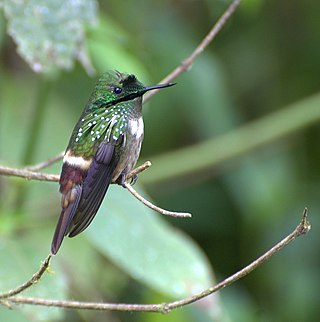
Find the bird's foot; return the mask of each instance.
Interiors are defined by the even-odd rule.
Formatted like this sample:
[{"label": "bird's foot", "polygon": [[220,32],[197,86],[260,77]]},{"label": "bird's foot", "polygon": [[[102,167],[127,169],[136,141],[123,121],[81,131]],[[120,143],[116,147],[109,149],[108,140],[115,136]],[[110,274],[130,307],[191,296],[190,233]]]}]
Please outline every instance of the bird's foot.
[{"label": "bird's foot", "polygon": [[[125,182],[126,183],[127,181],[127,176],[123,173],[121,173],[117,181],[118,184],[124,188],[126,188]],[[137,182],[138,178],[138,177],[139,176],[135,175],[130,178],[130,185],[132,186]]]},{"label": "bird's foot", "polygon": [[133,175],[131,178],[130,185],[132,185],[132,186],[137,182],[138,176],[139,175]]},{"label": "bird's foot", "polygon": [[[125,182],[126,184],[127,179],[126,175],[123,173],[122,173],[117,180],[117,183],[123,187],[126,188]],[[130,185],[134,185],[136,182],[138,178],[138,177],[139,176],[135,175],[130,178]]]}]

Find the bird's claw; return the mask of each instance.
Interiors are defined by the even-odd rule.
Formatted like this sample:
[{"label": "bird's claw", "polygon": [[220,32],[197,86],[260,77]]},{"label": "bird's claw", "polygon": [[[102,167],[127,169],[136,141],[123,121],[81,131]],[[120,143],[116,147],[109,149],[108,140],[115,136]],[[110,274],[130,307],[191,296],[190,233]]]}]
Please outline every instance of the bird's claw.
[{"label": "bird's claw", "polygon": [[[126,183],[127,179],[125,174],[121,174],[118,179],[117,182],[120,185],[125,188],[126,188]],[[133,175],[130,179],[130,185],[134,185],[137,181],[138,177],[137,175]]]},{"label": "bird's claw", "polygon": [[137,182],[138,176],[137,175],[133,175],[131,178],[130,185],[132,186]]}]

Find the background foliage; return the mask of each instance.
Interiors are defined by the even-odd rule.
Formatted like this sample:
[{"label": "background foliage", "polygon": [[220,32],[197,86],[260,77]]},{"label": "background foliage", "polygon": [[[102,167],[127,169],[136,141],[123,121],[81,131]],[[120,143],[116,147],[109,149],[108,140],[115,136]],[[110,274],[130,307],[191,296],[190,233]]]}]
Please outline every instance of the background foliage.
[{"label": "background foliage", "polygon": [[[319,165],[319,130],[317,123],[320,118],[319,76],[320,72],[320,3],[312,0],[302,1],[251,0],[245,1],[208,50],[203,53],[188,72],[179,77],[177,86],[154,97],[144,110],[146,136],[140,161],[151,159],[154,165],[139,177],[138,187],[158,204],[169,209],[189,211],[194,214],[191,220],[164,218],[149,212],[120,187],[112,187],[95,221],[85,233],[72,240],[67,239],[52,264],[53,274],[46,276],[29,294],[50,298],[73,298],[84,300],[142,303],[160,302],[195,292],[214,284],[214,273],[218,281],[241,268],[291,230],[297,223],[304,207],[308,205],[314,232],[298,241],[248,277],[209,299],[168,315],[88,312],[22,307],[12,311],[0,306],[0,321],[212,321],[314,321],[319,315],[319,233]],[[227,6],[228,1],[110,1],[97,3],[93,1],[63,1],[64,5],[54,5],[49,1],[14,1],[1,0],[0,20],[0,164],[20,167],[47,159],[65,148],[71,131],[94,85],[93,69],[98,74],[111,68],[134,73],[146,84],[155,84],[189,54]],[[16,178],[0,177],[0,291],[5,290],[23,281],[33,273],[47,253],[59,211],[58,184],[26,181]],[[61,165],[57,163],[47,171],[58,173]]]}]

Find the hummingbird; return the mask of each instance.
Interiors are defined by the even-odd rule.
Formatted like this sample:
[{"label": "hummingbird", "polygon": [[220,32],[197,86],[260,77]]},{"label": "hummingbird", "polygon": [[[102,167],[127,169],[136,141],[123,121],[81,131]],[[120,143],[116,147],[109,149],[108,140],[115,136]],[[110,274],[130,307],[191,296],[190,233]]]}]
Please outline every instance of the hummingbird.
[{"label": "hummingbird", "polygon": [[73,131],[64,155],[60,179],[61,206],[62,210],[55,230],[51,246],[51,253],[55,255],[58,251],[65,236],[74,237],[87,228],[95,216],[111,183],[115,183],[124,186],[127,176],[134,167],[139,156],[144,135],[144,125],[142,115],[142,97],[147,91],[169,87],[175,83],[162,84],[146,87],[132,74],[121,73],[117,71],[108,71],[100,77]]}]

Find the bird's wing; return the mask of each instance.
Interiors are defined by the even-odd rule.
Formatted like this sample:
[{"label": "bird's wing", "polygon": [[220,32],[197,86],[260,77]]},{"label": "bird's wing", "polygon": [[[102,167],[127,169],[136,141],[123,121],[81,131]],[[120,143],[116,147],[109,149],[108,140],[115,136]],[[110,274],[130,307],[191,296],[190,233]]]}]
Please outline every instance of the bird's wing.
[{"label": "bird's wing", "polygon": [[111,143],[102,142],[100,145],[94,157],[87,174],[82,186],[82,193],[80,201],[72,221],[72,226],[70,229],[69,237],[74,237],[88,227],[96,214],[102,202],[111,181],[114,170],[118,162],[115,152],[115,146]]},{"label": "bird's wing", "polygon": [[[51,253],[56,254],[60,247],[65,235],[69,234],[70,237],[75,236],[84,230],[91,223],[102,202],[111,181],[113,172],[118,162],[118,159],[115,154],[115,147],[112,143],[100,143],[100,145],[95,155],[83,181],[76,184],[68,190],[62,193],[63,195],[62,210],[60,216],[54,235],[51,247]],[[67,176],[62,169],[62,180]]]}]

